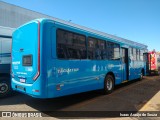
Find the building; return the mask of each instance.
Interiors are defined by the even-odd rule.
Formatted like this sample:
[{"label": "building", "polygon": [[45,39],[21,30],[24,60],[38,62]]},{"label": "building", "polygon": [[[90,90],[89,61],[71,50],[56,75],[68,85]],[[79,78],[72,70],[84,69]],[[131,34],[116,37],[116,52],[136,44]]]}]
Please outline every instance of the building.
[{"label": "building", "polygon": [[13,5],[0,1],[0,94],[1,92],[0,97],[3,97],[9,95],[11,90],[10,81],[10,70],[11,56],[10,52],[11,52],[12,33],[15,29],[16,28],[25,23],[31,20],[39,18],[51,18],[51,17],[40,13],[29,10]]},{"label": "building", "polygon": [[0,1],[0,26],[7,27],[16,28],[25,23],[31,20],[39,18],[54,18],[37,12],[22,8],[22,7],[17,6],[10,4]]}]

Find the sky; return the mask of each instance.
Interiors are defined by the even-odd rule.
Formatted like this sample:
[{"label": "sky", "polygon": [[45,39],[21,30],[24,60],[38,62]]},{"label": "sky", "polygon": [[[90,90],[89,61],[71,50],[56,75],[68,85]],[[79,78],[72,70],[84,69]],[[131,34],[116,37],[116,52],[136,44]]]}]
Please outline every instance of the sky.
[{"label": "sky", "polygon": [[160,0],[0,0],[2,1],[16,5],[25,8],[38,12],[54,17],[68,21],[97,30],[104,32],[124,38],[144,44],[148,46],[148,50],[150,51],[154,49],[157,51],[160,51]]}]

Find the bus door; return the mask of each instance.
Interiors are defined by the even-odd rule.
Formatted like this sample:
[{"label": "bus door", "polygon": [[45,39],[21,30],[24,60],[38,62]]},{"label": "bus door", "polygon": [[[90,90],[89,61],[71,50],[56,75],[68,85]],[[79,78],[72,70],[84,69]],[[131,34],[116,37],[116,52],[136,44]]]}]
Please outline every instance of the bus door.
[{"label": "bus door", "polygon": [[129,80],[129,63],[128,56],[129,58],[128,53],[128,48],[122,48],[122,79],[123,81],[128,80]]},{"label": "bus door", "polygon": [[146,74],[149,75],[150,74],[151,66],[150,62],[151,60],[151,55],[149,53],[145,53],[144,52],[143,57],[145,63],[146,69]]}]

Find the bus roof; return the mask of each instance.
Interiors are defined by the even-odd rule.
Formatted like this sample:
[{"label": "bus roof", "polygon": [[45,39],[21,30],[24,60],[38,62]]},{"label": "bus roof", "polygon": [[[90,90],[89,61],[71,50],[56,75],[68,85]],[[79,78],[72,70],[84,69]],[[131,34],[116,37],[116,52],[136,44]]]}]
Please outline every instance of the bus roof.
[{"label": "bus roof", "polygon": [[136,42],[126,39],[113,35],[103,32],[96,30],[86,27],[76,24],[73,23],[68,21],[63,20],[56,18],[49,19],[47,18],[40,18],[42,19],[38,19],[36,20],[42,21],[53,20],[56,24],[56,22],[59,23],[69,26],[79,29],[81,29],[81,30],[89,32],[100,36],[103,37],[110,39],[114,41],[126,44],[126,45],[138,47],[143,49],[147,49],[148,46],[140,43]]},{"label": "bus roof", "polygon": [[79,29],[80,29],[93,33],[101,36],[104,37],[112,39],[115,41],[120,42],[127,44],[131,46],[136,46],[142,48],[147,49],[148,46],[140,43],[125,39],[117,36],[113,35],[103,32],[89,28],[75,24],[71,22],[65,21],[57,18],[53,18],[53,19],[55,22],[59,22],[70,26],[75,27]]}]

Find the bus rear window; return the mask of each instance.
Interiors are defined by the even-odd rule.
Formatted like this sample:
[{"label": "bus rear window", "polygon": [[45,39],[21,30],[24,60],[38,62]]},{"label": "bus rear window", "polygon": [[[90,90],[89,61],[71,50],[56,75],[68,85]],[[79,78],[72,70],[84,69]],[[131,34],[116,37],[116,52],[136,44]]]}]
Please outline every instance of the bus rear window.
[{"label": "bus rear window", "polygon": [[32,66],[32,55],[24,55],[23,58],[23,66]]}]

